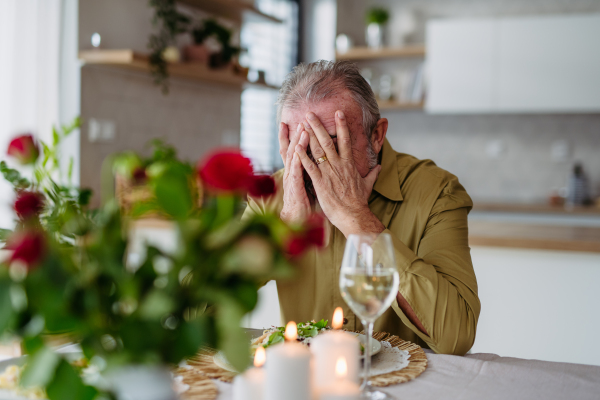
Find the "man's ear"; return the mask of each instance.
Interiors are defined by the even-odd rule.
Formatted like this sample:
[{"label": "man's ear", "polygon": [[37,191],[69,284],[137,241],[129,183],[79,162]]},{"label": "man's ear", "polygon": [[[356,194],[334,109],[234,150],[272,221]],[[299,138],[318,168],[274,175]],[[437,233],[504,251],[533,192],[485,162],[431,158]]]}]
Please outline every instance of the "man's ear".
[{"label": "man's ear", "polygon": [[388,125],[388,120],[385,118],[380,118],[378,121],[376,126],[372,133],[371,138],[371,143],[374,151],[377,155],[379,153],[383,145],[387,133]]}]

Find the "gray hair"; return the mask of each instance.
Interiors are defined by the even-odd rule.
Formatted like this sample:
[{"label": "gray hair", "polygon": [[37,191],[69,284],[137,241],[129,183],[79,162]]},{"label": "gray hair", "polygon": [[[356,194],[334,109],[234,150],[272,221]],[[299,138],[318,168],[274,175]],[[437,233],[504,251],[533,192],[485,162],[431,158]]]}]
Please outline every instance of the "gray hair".
[{"label": "gray hair", "polygon": [[277,102],[277,119],[280,123],[283,107],[289,107],[293,108],[308,103],[315,103],[331,97],[347,89],[362,111],[362,123],[363,131],[369,140],[373,131],[376,127],[380,116],[379,108],[374,94],[369,84],[362,76],[358,67],[350,61],[331,61],[321,60],[308,64],[299,64],[289,73],[282,85]]}]

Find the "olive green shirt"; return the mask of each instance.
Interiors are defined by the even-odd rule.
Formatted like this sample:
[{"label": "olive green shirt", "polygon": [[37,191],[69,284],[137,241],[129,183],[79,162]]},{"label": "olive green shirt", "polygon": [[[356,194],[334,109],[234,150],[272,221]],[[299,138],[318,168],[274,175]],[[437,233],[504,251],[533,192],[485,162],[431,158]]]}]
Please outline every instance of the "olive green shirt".
[{"label": "olive green shirt", "polygon": [[[400,276],[399,292],[410,305],[430,336],[420,332],[399,307],[397,301],[375,322],[375,331],[389,332],[439,353],[463,355],[473,346],[480,309],[476,278],[473,270],[468,242],[467,216],[472,206],[472,201],[455,176],[439,168],[431,160],[421,160],[409,155],[395,152],[386,139],[382,149],[381,160],[382,168],[369,199],[369,208],[386,228],[385,232],[391,235],[395,252],[395,259]],[[349,321],[345,329],[362,330],[362,325],[343,300],[339,288],[339,273],[346,241],[345,235],[327,221],[325,248],[311,250],[294,261],[298,271],[294,279],[276,281],[283,322],[331,319],[334,309],[340,305]],[[276,195],[266,200],[250,198],[245,214],[271,212],[279,214],[283,206],[282,169],[274,175],[279,190]]]}]

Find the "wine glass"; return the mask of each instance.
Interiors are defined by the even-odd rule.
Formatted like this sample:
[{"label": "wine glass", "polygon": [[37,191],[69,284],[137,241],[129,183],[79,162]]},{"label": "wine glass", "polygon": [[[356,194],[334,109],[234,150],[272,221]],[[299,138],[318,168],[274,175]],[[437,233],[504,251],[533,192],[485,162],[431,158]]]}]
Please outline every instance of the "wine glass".
[{"label": "wine glass", "polygon": [[389,234],[383,233],[378,235],[364,234],[348,236],[341,267],[339,284],[342,296],[352,311],[360,318],[365,330],[366,341],[365,346],[363,380],[361,387],[361,399],[379,400],[394,399],[391,395],[377,390],[370,385],[369,380],[371,365],[371,358],[373,327],[374,323],[392,304],[398,292],[399,278],[395,263],[393,245]]}]

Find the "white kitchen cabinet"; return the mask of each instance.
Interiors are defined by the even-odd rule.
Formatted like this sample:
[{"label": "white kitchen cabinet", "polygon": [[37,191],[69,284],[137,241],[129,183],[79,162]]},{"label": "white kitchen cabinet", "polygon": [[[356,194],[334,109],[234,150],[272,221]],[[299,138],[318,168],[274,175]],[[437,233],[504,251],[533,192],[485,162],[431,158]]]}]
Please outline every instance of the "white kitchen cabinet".
[{"label": "white kitchen cabinet", "polygon": [[493,104],[493,70],[494,62],[493,45],[495,21],[491,19],[474,21],[449,21],[443,20],[430,22],[427,26],[427,60],[429,79],[426,107],[428,111],[434,112],[442,110],[446,112],[488,112],[492,110]]},{"label": "white kitchen cabinet", "polygon": [[598,334],[600,330],[600,289],[600,253],[593,253],[482,247],[473,247],[471,253],[478,284],[478,290],[482,308],[479,320],[476,339],[472,353],[494,353],[503,356],[565,362],[600,365],[600,348],[597,344]]},{"label": "white kitchen cabinet", "polygon": [[472,21],[448,20],[430,21],[427,30],[427,59],[429,74],[429,95],[426,108],[430,113],[517,113],[600,112],[600,44],[600,14],[487,19]]}]

